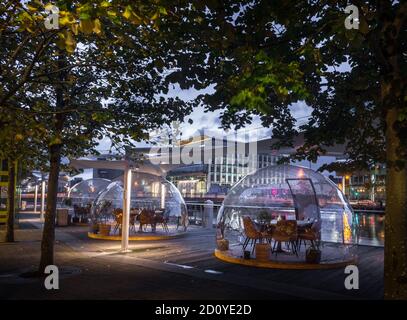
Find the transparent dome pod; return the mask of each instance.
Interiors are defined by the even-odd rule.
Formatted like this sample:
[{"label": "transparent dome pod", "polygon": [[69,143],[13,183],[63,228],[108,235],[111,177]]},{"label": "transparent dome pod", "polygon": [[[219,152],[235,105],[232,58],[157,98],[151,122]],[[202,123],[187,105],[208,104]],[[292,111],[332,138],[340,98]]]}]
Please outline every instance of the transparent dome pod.
[{"label": "transparent dome pod", "polygon": [[108,184],[105,189],[100,192],[94,201],[92,206],[91,215],[91,220],[93,224],[102,223],[108,223],[114,221],[114,214],[113,214],[116,209],[123,209],[123,188],[120,182],[115,181]]},{"label": "transparent dome pod", "polygon": [[70,190],[68,194],[68,198],[73,206],[77,206],[84,207],[92,205],[99,193],[105,189],[111,182],[111,181],[107,179],[97,178],[90,179],[84,180],[74,185]]},{"label": "transparent dome pod", "polygon": [[159,176],[152,175],[147,173],[142,173],[134,172],[132,176],[131,199],[131,208],[161,209],[165,209],[166,213],[170,216],[180,217],[186,210],[185,202],[178,189],[170,182]]},{"label": "transparent dome pod", "polygon": [[[156,227],[152,217],[141,220],[146,221],[146,230],[141,230],[140,223],[140,215],[142,211],[147,212],[156,218],[161,217],[165,220],[165,228],[157,228],[157,232],[163,229],[167,232],[176,231],[182,224],[182,218],[187,217],[187,211],[185,201],[176,187],[170,182],[159,176],[151,174],[133,171],[131,184],[130,217],[130,231],[156,231]],[[122,213],[123,205],[123,195],[124,191],[122,178],[118,178],[117,181],[111,183],[99,194],[94,203],[92,213],[92,223],[111,223],[114,225],[122,218],[117,218],[117,213]],[[163,220],[158,220],[157,224],[161,225]],[[175,227],[171,228],[172,223]],[[147,222],[153,222],[152,224]]]},{"label": "transparent dome pod", "polygon": [[[292,165],[276,165],[259,169],[243,178],[232,188],[224,200],[217,217],[217,240],[228,239],[230,250],[236,255],[242,255],[243,247],[247,250],[253,250],[250,228],[262,242],[269,241],[273,247],[277,236],[273,236],[273,232],[278,235],[283,224],[282,220],[296,220],[297,232],[293,231],[298,255],[283,254],[276,252],[271,258],[278,260],[301,261],[305,260],[306,248],[318,248],[321,252],[321,263],[328,262],[345,261],[356,257],[356,251],[358,240],[358,228],[353,211],[347,200],[342,193],[330,179],[321,174],[310,169]],[[299,246],[300,239],[305,237],[306,241]],[[303,234],[309,231],[308,238]],[[249,244],[245,243],[250,238]],[[276,229],[277,224],[281,225]]]}]

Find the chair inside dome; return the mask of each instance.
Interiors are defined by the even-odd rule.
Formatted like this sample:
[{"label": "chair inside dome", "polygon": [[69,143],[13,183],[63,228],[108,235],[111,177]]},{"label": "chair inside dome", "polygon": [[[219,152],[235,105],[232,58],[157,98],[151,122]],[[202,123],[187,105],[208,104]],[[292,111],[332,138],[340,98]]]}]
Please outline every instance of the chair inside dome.
[{"label": "chair inside dome", "polygon": [[[224,200],[217,218],[217,238],[218,250],[223,250],[233,257],[257,259],[287,263],[312,263],[316,264],[337,263],[354,260],[356,256],[356,250],[358,239],[357,225],[354,221],[354,214],[348,202],[334,183],[323,175],[310,169],[292,165],[278,165],[262,168],[246,176],[234,186]],[[271,251],[257,257],[259,249]]]},{"label": "chair inside dome", "polygon": [[68,196],[72,203],[72,205],[76,205],[84,207],[84,206],[91,205],[101,191],[105,189],[111,182],[111,181],[107,179],[97,178],[90,179],[84,180],[74,185],[70,190]]},{"label": "chair inside dome", "polygon": [[[132,177],[130,195],[131,195],[130,206],[130,234],[163,233],[163,234],[176,233],[182,231],[186,231],[188,224],[188,217],[185,202],[178,190],[174,185],[160,176],[146,173],[133,172]],[[121,177],[107,186],[98,196],[95,200],[92,211],[92,232],[97,233],[107,225],[109,230],[104,232],[110,235],[119,235],[121,231],[123,212],[123,178]]]},{"label": "chair inside dome", "polygon": [[73,220],[77,219],[76,220],[84,222],[88,222],[90,215],[92,206],[95,200],[102,190],[103,190],[112,182],[108,179],[96,178],[91,179],[84,180],[74,185],[69,191],[67,199],[64,201],[69,203],[73,208]]}]

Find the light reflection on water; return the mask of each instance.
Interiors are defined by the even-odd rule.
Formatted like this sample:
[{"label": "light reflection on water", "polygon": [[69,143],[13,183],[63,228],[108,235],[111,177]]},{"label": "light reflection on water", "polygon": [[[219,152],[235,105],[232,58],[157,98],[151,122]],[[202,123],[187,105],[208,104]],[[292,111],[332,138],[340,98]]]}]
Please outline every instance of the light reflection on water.
[{"label": "light reflection on water", "polygon": [[383,214],[371,214],[361,213],[355,212],[355,221],[359,226],[359,244],[361,245],[384,246],[384,222],[385,218]]}]

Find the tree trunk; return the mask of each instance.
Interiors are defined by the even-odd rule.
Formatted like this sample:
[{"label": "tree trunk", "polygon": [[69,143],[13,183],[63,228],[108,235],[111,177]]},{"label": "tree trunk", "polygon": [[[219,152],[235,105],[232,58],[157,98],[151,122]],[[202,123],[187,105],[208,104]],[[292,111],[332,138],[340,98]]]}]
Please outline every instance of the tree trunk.
[{"label": "tree trunk", "polygon": [[41,257],[39,269],[40,274],[44,273],[44,270],[47,265],[54,265],[54,252],[55,230],[56,208],[57,201],[58,183],[61,155],[61,144],[57,144],[50,147],[50,170],[48,182],[47,202],[45,216],[41,246]]},{"label": "tree trunk", "polygon": [[[62,140],[61,138],[64,124],[65,116],[58,112],[55,116],[54,141],[51,141],[50,150],[50,169],[48,185],[47,200],[47,204],[45,214],[45,218],[41,246],[41,257],[39,269],[39,273],[43,274],[46,266],[54,264],[54,252],[55,230],[56,208],[57,203],[58,181],[59,176],[62,146]],[[65,105],[64,96],[64,89],[63,84],[66,79],[66,71],[60,71],[58,77],[60,81],[55,87],[56,99],[56,110],[63,110]],[[59,52],[57,65],[59,70],[63,70],[66,64],[66,58],[63,52]]]},{"label": "tree trunk", "polygon": [[395,107],[388,110],[386,118],[386,155],[387,159],[386,190],[385,236],[384,275],[384,295],[386,299],[407,299],[407,171],[406,167],[398,168],[396,162],[399,158],[401,145],[400,140],[395,130],[394,125],[398,117],[398,111]]},{"label": "tree trunk", "polygon": [[8,202],[7,217],[6,234],[5,241],[8,242],[14,242],[14,228],[15,206],[15,163],[13,159],[8,159]]}]

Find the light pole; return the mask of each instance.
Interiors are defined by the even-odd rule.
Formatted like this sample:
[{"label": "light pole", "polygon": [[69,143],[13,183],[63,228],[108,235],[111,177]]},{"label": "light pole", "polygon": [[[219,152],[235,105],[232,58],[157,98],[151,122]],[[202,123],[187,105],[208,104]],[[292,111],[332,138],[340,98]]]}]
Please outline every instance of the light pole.
[{"label": "light pole", "polygon": [[44,221],[45,205],[45,188],[46,186],[44,178],[42,181],[41,188],[41,205],[40,220],[43,221]]},{"label": "light pole", "polygon": [[346,197],[346,180],[350,180],[350,176],[346,174],[347,175],[342,176],[342,192]]},{"label": "light pole", "polygon": [[342,192],[345,196],[346,195],[345,192],[345,186],[346,180],[345,176],[342,176]]},{"label": "light pole", "polygon": [[122,229],[122,235],[121,252],[129,252],[128,246],[129,240],[129,230],[130,210],[131,190],[132,170],[128,163],[124,170],[124,182],[123,180],[124,188],[123,206]]},{"label": "light pole", "polygon": [[38,198],[37,200],[38,196],[38,184],[36,184],[35,187],[34,202],[34,213],[37,213],[37,202]]}]

